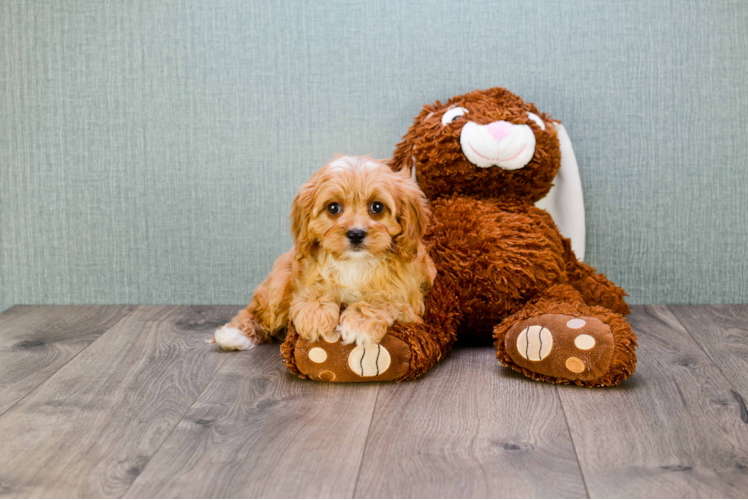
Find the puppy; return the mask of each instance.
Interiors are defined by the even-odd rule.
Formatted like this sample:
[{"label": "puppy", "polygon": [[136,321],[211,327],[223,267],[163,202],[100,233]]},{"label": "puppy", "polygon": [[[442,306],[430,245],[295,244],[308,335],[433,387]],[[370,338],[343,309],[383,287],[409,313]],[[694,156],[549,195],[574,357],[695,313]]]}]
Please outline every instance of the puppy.
[{"label": "puppy", "polygon": [[300,336],[310,342],[320,339],[360,345],[380,342],[393,322],[420,322],[424,311],[424,293],[434,280],[436,270],[421,241],[430,215],[424,195],[407,173],[395,173],[386,165],[368,157],[340,156],[318,171],[300,190],[293,203],[291,217],[295,247],[277,260],[269,276],[256,290],[250,304],[229,323],[216,331],[213,340],[226,350],[240,350],[283,336],[289,319],[293,322]]}]

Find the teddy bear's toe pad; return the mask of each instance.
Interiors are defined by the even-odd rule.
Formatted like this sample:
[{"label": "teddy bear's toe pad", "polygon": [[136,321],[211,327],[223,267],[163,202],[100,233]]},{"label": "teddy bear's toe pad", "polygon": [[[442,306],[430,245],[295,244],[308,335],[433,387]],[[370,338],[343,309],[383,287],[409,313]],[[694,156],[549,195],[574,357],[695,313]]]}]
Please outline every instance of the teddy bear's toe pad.
[{"label": "teddy bear's toe pad", "polygon": [[329,382],[358,382],[395,380],[401,378],[408,370],[411,356],[410,349],[406,342],[387,334],[380,344],[370,344],[365,346],[345,345],[339,341],[329,342],[322,340],[311,342],[301,339],[297,341],[294,351],[294,358],[299,371],[313,380]]},{"label": "teddy bear's toe pad", "polygon": [[559,314],[547,314],[529,318],[514,325],[507,333],[505,340],[505,349],[514,363],[523,368],[539,374],[563,380],[593,380],[603,375],[612,361],[615,343],[609,326],[596,318],[583,316],[577,317]]}]

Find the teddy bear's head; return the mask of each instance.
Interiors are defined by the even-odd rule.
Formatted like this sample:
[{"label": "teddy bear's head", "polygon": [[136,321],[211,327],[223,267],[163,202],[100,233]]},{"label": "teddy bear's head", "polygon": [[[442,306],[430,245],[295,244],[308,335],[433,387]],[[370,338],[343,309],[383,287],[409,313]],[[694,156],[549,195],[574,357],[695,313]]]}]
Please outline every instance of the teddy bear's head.
[{"label": "teddy bear's head", "polygon": [[503,88],[493,88],[488,90],[474,91],[451,99],[443,104],[439,102],[425,106],[397,148],[389,166],[397,170],[414,167],[420,187],[430,199],[452,194],[505,199],[533,203],[546,195],[560,166],[561,154],[554,122],[549,115],[539,112],[536,107]]}]

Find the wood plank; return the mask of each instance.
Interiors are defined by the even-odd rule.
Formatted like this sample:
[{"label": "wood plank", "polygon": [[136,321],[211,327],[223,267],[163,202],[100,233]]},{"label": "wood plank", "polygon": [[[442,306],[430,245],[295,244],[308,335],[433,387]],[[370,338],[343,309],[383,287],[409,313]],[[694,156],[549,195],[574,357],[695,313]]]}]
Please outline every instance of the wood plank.
[{"label": "wood plank", "polygon": [[0,315],[0,416],[83,350],[107,330],[133,310],[134,306],[14,306]]},{"label": "wood plank", "polygon": [[238,307],[153,307],[140,306],[90,345],[76,357],[0,418],[0,495],[8,497],[118,497],[122,495],[217,371],[224,357],[203,342],[214,328],[229,319]]},{"label": "wood plank", "polygon": [[383,385],[380,391],[355,494],[359,498],[394,497],[587,497],[555,386],[532,381],[499,366],[493,348],[458,348],[421,380]]},{"label": "wood plank", "polygon": [[150,497],[352,497],[379,384],[329,384],[297,379],[280,364],[277,344],[258,346],[246,352],[225,353],[228,361],[178,425],[169,438],[126,494],[127,498]]},{"label": "wood plank", "polygon": [[744,497],[748,494],[748,426],[741,418],[741,406],[732,395],[733,387],[665,306],[635,306],[629,319],[640,340],[637,370],[634,376],[616,388],[586,389],[575,387],[558,387],[589,494],[593,497]]},{"label": "wood plank", "polygon": [[[748,402],[748,305],[714,305],[710,306],[667,306],[720,370],[733,385],[737,391],[734,397],[744,405]],[[746,424],[748,422],[748,409],[745,413]]]}]

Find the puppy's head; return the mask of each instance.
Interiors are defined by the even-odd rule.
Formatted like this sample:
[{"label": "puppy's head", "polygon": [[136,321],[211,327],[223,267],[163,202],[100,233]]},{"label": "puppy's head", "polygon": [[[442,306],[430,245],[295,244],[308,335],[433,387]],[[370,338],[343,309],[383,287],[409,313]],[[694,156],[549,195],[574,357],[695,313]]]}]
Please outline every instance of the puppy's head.
[{"label": "puppy's head", "polygon": [[418,244],[427,226],[429,213],[425,198],[415,182],[407,172],[394,172],[386,165],[368,157],[340,156],[318,171],[300,190],[293,203],[291,218],[297,258],[301,259],[313,254],[319,249],[323,249],[339,260],[392,254],[408,262],[415,258]]}]

